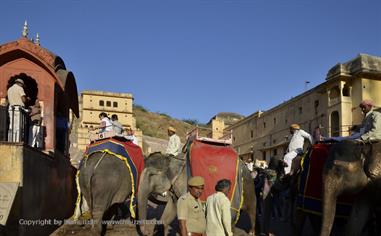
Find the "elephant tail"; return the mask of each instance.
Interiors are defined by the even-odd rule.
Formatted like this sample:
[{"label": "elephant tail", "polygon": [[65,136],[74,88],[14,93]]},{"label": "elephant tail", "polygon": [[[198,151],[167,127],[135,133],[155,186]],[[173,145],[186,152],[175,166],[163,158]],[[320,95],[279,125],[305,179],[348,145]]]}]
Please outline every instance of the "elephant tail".
[{"label": "elephant tail", "polygon": [[90,192],[88,207],[89,205],[90,211],[91,212],[93,212],[94,207],[93,204],[93,193],[92,189],[93,183],[92,185],[94,175],[97,168],[107,153],[105,152],[103,152],[102,155],[97,162],[94,167],[95,168],[91,168],[89,175],[89,185],[88,183],[89,189],[89,194]]}]

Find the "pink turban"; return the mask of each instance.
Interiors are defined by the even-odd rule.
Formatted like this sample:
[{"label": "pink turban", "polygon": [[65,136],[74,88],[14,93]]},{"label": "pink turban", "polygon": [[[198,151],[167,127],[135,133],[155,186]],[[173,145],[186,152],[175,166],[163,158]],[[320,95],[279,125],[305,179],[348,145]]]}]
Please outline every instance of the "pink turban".
[{"label": "pink turban", "polygon": [[367,100],[363,100],[360,104],[360,107],[370,106],[373,107],[374,105],[373,101],[369,99],[365,99]]}]

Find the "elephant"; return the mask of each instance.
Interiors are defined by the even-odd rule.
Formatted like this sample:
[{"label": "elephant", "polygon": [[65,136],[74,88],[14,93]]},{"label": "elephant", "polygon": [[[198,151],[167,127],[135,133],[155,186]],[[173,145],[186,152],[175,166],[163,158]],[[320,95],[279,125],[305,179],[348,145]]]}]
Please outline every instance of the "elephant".
[{"label": "elephant", "polygon": [[80,167],[79,178],[79,184],[84,198],[87,201],[93,222],[91,230],[93,235],[101,235],[102,231],[102,219],[110,208],[112,206],[120,203],[124,203],[132,193],[132,182],[129,171],[123,161],[113,155],[106,152],[95,152],[85,159],[83,161]]},{"label": "elephant", "polygon": [[[176,205],[177,200],[179,197],[187,192],[187,163],[184,155],[182,154],[175,157],[164,155],[160,153],[154,153],[145,159],[145,168],[142,173],[140,180],[140,186],[138,194],[138,209],[140,223],[147,219],[147,202],[150,195],[155,194],[165,195],[167,192],[167,203],[160,221],[164,224],[165,235],[168,235],[169,229],[168,225],[175,219],[177,214]],[[242,171],[243,183],[243,204],[241,209],[247,212],[250,217],[252,228],[250,229],[250,233],[254,234],[256,215],[255,217],[256,205],[256,199],[253,180],[249,171],[245,165],[240,161],[239,171]],[[148,235],[149,233],[145,225],[141,223],[140,228],[144,235]],[[233,219],[237,212],[232,211],[232,217]]]},{"label": "elephant", "polygon": [[369,215],[372,204],[376,202],[379,196],[381,169],[381,143],[365,144],[361,144],[352,140],[347,140],[334,144],[329,151],[328,158],[325,164],[323,172],[323,208],[322,223],[320,236],[329,236],[331,232],[335,215],[336,207],[337,197],[341,195],[351,195],[355,198],[350,217],[347,224],[346,235],[364,235],[363,230]]}]

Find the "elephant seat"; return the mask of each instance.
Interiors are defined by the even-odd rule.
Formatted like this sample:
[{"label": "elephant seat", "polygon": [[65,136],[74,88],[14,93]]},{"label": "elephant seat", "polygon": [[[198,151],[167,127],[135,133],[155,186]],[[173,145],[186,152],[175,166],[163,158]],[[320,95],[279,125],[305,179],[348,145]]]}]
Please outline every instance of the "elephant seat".
[{"label": "elephant seat", "polygon": [[[333,144],[319,143],[312,146],[311,150],[304,157],[301,162],[301,170],[298,181],[297,186],[298,191],[296,204],[298,209],[300,210],[318,215],[322,215],[322,191],[323,181],[322,179],[324,166],[326,161],[328,157],[328,154]],[[337,214],[335,215],[338,217],[348,217],[351,211],[351,206],[353,201],[353,197],[344,196],[340,196],[337,203],[336,210]]]}]

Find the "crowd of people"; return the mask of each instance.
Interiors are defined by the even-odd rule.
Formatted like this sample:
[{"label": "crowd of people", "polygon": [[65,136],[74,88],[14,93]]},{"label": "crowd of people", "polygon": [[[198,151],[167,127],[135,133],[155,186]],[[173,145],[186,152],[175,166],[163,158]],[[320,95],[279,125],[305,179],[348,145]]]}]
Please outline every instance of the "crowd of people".
[{"label": "crowd of people", "polygon": [[[361,125],[352,127],[350,136],[326,137],[321,134],[320,126],[316,128],[313,135],[301,129],[300,124],[293,124],[289,127],[290,131],[289,144],[284,156],[279,160],[275,160],[276,158],[271,158],[268,168],[255,167],[253,160],[249,160],[245,163],[251,172],[255,183],[257,198],[257,212],[260,217],[262,211],[261,199],[265,199],[270,190],[274,185],[284,183],[283,181],[293,175],[298,168],[298,163],[293,161],[297,156],[301,156],[305,153],[303,149],[306,139],[310,145],[321,142],[324,143],[341,142],[345,140],[350,140],[355,143],[372,143],[381,140],[381,114],[373,109],[375,106],[373,100],[364,100],[358,105],[364,116]],[[277,218],[282,221],[286,221],[290,220],[290,189],[277,186],[277,190],[271,192],[272,210],[272,217]],[[365,171],[370,179],[376,170],[369,169]],[[280,161],[280,164],[273,165],[276,161]],[[275,183],[276,179],[280,181]]]}]

